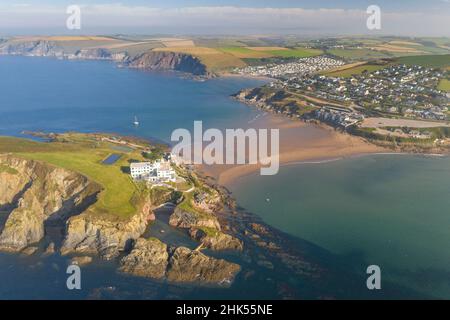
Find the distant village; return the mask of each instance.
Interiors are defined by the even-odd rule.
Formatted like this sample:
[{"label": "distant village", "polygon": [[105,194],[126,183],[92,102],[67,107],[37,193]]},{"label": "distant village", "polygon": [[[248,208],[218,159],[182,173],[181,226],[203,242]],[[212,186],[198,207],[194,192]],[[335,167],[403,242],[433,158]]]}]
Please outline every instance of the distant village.
[{"label": "distant village", "polygon": [[447,120],[449,94],[436,89],[438,82],[443,76],[443,72],[435,69],[426,68],[421,66],[394,65],[371,73],[367,73],[347,78],[339,78],[316,75],[305,77],[292,77],[284,81],[275,82],[271,87],[301,91],[310,96],[350,106],[361,107],[368,111],[372,109],[380,112],[414,118],[438,120]]},{"label": "distant village", "polygon": [[341,65],[342,61],[324,57],[300,59],[298,63],[273,66],[247,67],[239,71],[243,73],[248,72],[255,75],[269,75],[276,79],[265,86],[254,90],[244,90],[235,96],[238,100],[291,117],[307,120],[316,120],[344,130],[356,128],[384,136],[418,139],[432,139],[431,131],[423,128],[450,127],[450,94],[438,89],[438,83],[447,76],[446,71],[415,65],[375,65],[372,72],[364,71],[359,74],[337,77],[318,73],[317,71]]},{"label": "distant village", "polygon": [[234,72],[242,75],[259,76],[263,76],[277,78],[284,77],[290,75],[305,75],[336,68],[345,64],[345,62],[341,60],[325,56],[320,56],[316,57],[312,57],[296,59],[295,61],[284,63],[270,63],[265,65],[253,66],[246,66],[248,67],[234,69]]},{"label": "distant village", "polygon": [[[308,97],[322,101],[329,102],[330,105],[309,103],[316,108],[312,115],[322,121],[346,128],[361,121],[368,115],[379,114],[388,117],[401,117],[415,119],[437,120],[444,121],[449,119],[448,107],[450,99],[450,94],[436,89],[439,81],[444,75],[442,71],[420,66],[394,65],[370,73],[366,72],[348,78],[319,75],[292,76],[284,80],[278,79],[267,86],[274,90],[282,90],[302,94]],[[296,116],[293,111],[291,116]]]}]

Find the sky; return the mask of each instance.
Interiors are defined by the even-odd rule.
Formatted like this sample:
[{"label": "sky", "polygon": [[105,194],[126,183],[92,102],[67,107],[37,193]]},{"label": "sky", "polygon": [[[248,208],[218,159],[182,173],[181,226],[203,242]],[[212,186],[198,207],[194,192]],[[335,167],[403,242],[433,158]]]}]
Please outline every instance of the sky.
[{"label": "sky", "polygon": [[[151,34],[176,34],[180,35],[197,34],[237,34],[276,34],[321,35],[380,34],[418,36],[450,36],[450,0],[369,0],[343,0],[339,1],[321,0],[150,0],[70,0],[42,0],[0,0],[0,34],[97,34],[126,33]],[[69,16],[66,11],[68,5],[78,5],[81,10],[81,30],[68,30],[65,22]],[[366,26],[366,21],[369,16],[366,10],[369,5],[378,5],[381,10],[381,30],[369,30]]]}]

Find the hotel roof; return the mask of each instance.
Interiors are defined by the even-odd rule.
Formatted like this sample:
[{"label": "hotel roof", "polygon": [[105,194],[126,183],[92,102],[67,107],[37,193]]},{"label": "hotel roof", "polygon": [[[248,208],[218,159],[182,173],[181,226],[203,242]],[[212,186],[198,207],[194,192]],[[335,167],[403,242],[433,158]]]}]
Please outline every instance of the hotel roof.
[{"label": "hotel roof", "polygon": [[130,168],[142,168],[148,166],[150,166],[153,165],[149,162],[138,162],[136,163],[132,163],[130,164]]}]

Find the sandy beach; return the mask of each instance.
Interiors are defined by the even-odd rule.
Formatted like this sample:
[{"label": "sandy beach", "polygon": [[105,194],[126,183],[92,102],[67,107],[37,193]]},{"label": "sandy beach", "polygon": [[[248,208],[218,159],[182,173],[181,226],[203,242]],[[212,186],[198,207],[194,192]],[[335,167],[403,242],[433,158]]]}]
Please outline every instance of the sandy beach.
[{"label": "sandy beach", "polygon": [[[261,113],[261,116],[248,123],[248,128],[263,129],[280,129],[280,166],[309,161],[322,161],[339,159],[356,155],[389,152],[389,150],[373,145],[360,138],[336,131],[328,126],[309,123],[289,119],[283,116],[266,113]],[[197,168],[206,175],[212,176],[222,185],[228,186],[241,177],[259,171],[261,165],[258,164],[254,165],[202,165]]]}]

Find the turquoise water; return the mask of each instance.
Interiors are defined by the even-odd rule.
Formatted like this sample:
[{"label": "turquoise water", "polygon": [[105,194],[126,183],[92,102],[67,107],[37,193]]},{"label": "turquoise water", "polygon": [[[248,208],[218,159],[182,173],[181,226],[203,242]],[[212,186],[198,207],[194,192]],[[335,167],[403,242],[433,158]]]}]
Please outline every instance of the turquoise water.
[{"label": "turquoise water", "polygon": [[231,188],[240,205],[262,217],[264,221],[290,234],[310,241],[341,256],[343,260],[362,274],[370,263],[381,266],[383,279],[389,279],[406,286],[436,296],[450,298],[450,158],[396,155],[373,155],[327,163],[307,164],[282,167],[278,175],[271,177],[253,175],[241,179]]}]

